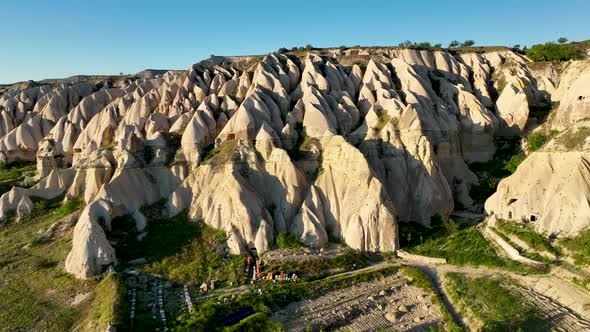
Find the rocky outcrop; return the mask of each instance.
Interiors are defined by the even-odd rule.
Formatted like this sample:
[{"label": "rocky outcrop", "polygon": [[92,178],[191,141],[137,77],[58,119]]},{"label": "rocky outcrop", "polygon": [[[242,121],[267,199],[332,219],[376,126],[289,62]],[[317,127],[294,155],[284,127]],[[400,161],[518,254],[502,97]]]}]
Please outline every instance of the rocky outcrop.
[{"label": "rocky outcrop", "polygon": [[560,80],[559,87],[554,95],[555,101],[559,101],[559,107],[551,124],[552,129],[563,130],[579,121],[589,118],[590,114],[590,81],[590,61],[577,61],[570,64],[563,75],[562,79]]},{"label": "rocky outcrop", "polygon": [[[137,79],[44,86],[5,90],[0,97],[0,160],[36,160],[40,182],[30,189],[16,188],[0,197],[0,218],[29,213],[32,199],[83,197],[87,204],[74,230],[74,243],[65,268],[79,277],[89,277],[116,263],[116,250],[109,242],[110,231],[121,215],[132,215],[138,231],[145,232],[149,221],[139,212],[140,207],[165,198],[168,215],[186,212],[190,219],[226,231],[229,251],[235,255],[255,247],[259,253],[272,248],[277,233],[290,232],[309,246],[322,247],[333,237],[358,250],[389,251],[398,250],[398,222],[418,223],[428,226],[433,215],[449,216],[457,201],[468,208],[473,202],[468,194],[470,186],[478,181],[465,162],[488,161],[495,153],[494,137],[503,131],[521,132],[527,123],[530,105],[537,103],[540,79],[528,70],[526,59],[509,51],[454,55],[445,51],[378,48],[361,50],[363,60],[350,64],[350,51],[274,54],[252,57],[214,57],[191,66],[187,71],[154,72]],[[570,100],[568,112],[581,107],[564,94],[563,100]],[[493,96],[499,90],[497,103]]]},{"label": "rocky outcrop", "polygon": [[343,241],[354,249],[374,251],[393,251],[398,248],[397,227],[393,204],[382,184],[374,175],[372,170],[362,154],[340,136],[334,136],[321,143],[323,147],[321,173],[318,177],[305,200],[303,207],[294,220],[289,231],[299,236],[303,243],[315,247],[321,247],[327,242],[329,234]]},{"label": "rocky outcrop", "polygon": [[[564,236],[572,235],[590,226],[590,209],[585,198],[590,196],[590,157],[588,153],[590,146],[585,139],[589,131],[590,123],[586,121],[578,123],[552,140],[539,151],[532,153],[517,169],[513,175],[501,181],[496,192],[485,203],[486,212],[499,218],[530,221],[538,231]],[[576,136],[576,133],[585,132],[584,136]],[[574,145],[571,140],[579,140]]]}]

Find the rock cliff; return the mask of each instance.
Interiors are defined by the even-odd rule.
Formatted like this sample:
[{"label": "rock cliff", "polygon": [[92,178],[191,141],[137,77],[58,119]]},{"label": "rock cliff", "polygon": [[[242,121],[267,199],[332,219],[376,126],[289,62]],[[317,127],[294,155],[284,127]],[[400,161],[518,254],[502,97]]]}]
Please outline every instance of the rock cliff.
[{"label": "rock cliff", "polygon": [[[494,139],[497,135],[521,133],[526,129],[530,108],[540,101],[551,79],[538,79],[529,69],[527,59],[506,49],[494,52],[453,54],[443,50],[436,51],[390,48],[326,50],[248,57],[213,57],[180,72],[155,73],[138,78],[33,86],[2,90],[0,97],[0,158],[7,162],[18,160],[36,161],[40,182],[30,189],[16,188],[0,197],[0,217],[30,212],[34,198],[82,197],[86,203],[74,231],[73,247],[66,262],[66,270],[83,279],[99,273],[118,260],[108,237],[117,216],[131,215],[139,233],[146,231],[145,219],[139,207],[165,199],[167,214],[188,213],[190,219],[226,231],[229,250],[236,254],[255,248],[259,253],[272,247],[276,234],[289,231],[307,246],[320,247],[335,238],[358,250],[391,251],[398,250],[398,223],[417,223],[428,226],[433,215],[449,216],[458,201],[464,208],[474,204],[468,194],[470,186],[479,182],[466,163],[491,160],[496,150]],[[584,94],[587,76],[564,74],[571,86],[563,90],[555,126],[565,125],[581,118],[588,101]],[[497,213],[505,213],[504,203],[510,183],[505,181],[486,207]],[[571,157],[579,166],[571,181],[586,179],[585,160],[579,153]],[[544,222],[550,230],[565,227],[554,218]],[[574,200],[566,194],[559,202],[548,203],[546,198],[535,198],[548,206]],[[539,157],[550,174],[550,157]],[[574,232],[584,225],[574,226],[576,214],[569,214]],[[514,177],[527,170],[525,164]]]}]

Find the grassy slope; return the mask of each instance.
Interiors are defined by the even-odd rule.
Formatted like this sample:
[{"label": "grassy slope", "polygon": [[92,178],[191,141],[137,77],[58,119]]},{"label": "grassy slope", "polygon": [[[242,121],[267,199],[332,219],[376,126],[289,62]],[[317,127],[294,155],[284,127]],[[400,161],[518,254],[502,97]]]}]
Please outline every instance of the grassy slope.
[{"label": "grassy slope", "polygon": [[526,266],[505,258],[499,257],[493,247],[483,236],[479,231],[472,227],[457,232],[449,236],[427,241],[423,244],[407,249],[412,252],[421,255],[436,257],[446,258],[450,264],[463,265],[482,266],[506,269],[519,272],[530,273],[538,273],[546,271]]},{"label": "grassy slope", "polygon": [[553,247],[547,238],[528,227],[517,223],[503,220],[498,220],[496,225],[499,230],[505,233],[515,235],[524,242],[528,244],[532,249],[539,251],[546,251],[555,255],[560,255],[557,249]]},{"label": "grassy slope", "polygon": [[[171,218],[162,217],[164,205],[162,201],[151,206],[143,207],[142,211],[148,220],[148,235],[141,242],[136,239],[136,233],[129,229],[127,235],[116,248],[118,256],[122,262],[118,269],[125,269],[127,261],[139,258],[146,258],[149,262],[142,267],[142,271],[149,274],[158,274],[171,281],[180,284],[189,283],[200,283],[211,280],[241,282],[243,263],[241,257],[220,255],[215,251],[227,235],[222,231],[216,230],[200,222],[190,222],[186,213],[181,213]],[[113,225],[118,224],[134,225],[127,216],[113,221]]]},{"label": "grassy slope", "polygon": [[574,259],[576,265],[590,265],[590,229],[582,232],[576,236],[571,238],[564,239],[559,243],[571,252]]},{"label": "grassy slope", "polygon": [[449,286],[449,293],[454,302],[458,304],[463,311],[476,318],[483,324],[483,331],[550,331],[549,327],[533,304],[523,297],[502,286],[506,283],[515,283],[513,281],[498,277],[494,278],[471,278],[459,273],[450,273],[446,275]]},{"label": "grassy slope", "polygon": [[4,164],[0,163],[0,194],[4,193],[10,190],[12,186],[23,180],[27,176],[34,176],[36,168],[35,164],[27,163],[16,163]]},{"label": "grassy slope", "polygon": [[18,223],[10,221],[0,225],[0,300],[0,326],[12,330],[26,330],[67,331],[77,324],[86,312],[88,303],[84,303],[76,306],[70,306],[70,302],[77,294],[92,292],[96,285],[95,281],[81,281],[64,272],[63,267],[65,258],[71,247],[71,232],[59,239],[45,243],[36,243],[40,231],[45,231],[50,225],[79,207],[79,202],[70,203],[64,206],[55,201],[43,204],[38,204],[32,216]]}]

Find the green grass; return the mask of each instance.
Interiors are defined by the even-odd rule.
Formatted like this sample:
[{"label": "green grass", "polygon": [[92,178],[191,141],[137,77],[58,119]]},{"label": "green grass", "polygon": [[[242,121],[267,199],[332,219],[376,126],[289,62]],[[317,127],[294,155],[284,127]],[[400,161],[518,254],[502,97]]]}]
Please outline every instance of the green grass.
[{"label": "green grass", "polygon": [[14,162],[8,164],[0,163],[0,182],[22,178],[26,174],[32,175],[35,171],[36,167],[34,163]]},{"label": "green grass", "polygon": [[403,266],[402,271],[406,277],[409,277],[411,281],[408,281],[408,284],[422,289],[430,294],[431,300],[440,310],[442,314],[443,318],[445,322],[445,331],[454,332],[459,332],[464,330],[460,326],[456,324],[451,314],[435,293],[432,285],[430,281],[427,277],[422,271],[417,268],[408,266]]},{"label": "green grass", "polygon": [[218,148],[215,148],[214,145],[210,145],[204,148],[203,149],[202,164],[209,164],[213,166],[219,166],[230,163],[234,160],[235,150],[237,144],[237,140],[233,139],[224,141]]},{"label": "green grass", "polygon": [[41,213],[35,213],[17,223],[10,220],[0,225],[0,326],[7,330],[38,331],[67,331],[78,325],[84,318],[88,309],[89,303],[82,303],[76,306],[70,306],[70,301],[77,295],[83,293],[92,293],[96,284],[95,280],[80,281],[63,271],[65,258],[71,248],[71,231],[58,239],[42,243],[36,239],[52,224],[62,218],[66,212],[72,209],[71,204],[65,207],[58,202],[50,202]]},{"label": "green grass", "polygon": [[590,228],[573,237],[564,239],[559,243],[571,252],[576,265],[583,266],[590,264]]},{"label": "green grass", "polygon": [[528,149],[531,151],[536,151],[540,149],[548,140],[548,138],[546,134],[542,132],[536,132],[528,136],[527,141]]},{"label": "green grass", "polygon": [[123,317],[123,313],[128,313],[128,309],[129,305],[127,297],[127,291],[123,283],[120,275],[115,273],[108,275],[97,285],[94,297],[85,320],[81,326],[88,330],[105,330],[109,324],[114,325],[119,329],[125,330],[127,328],[126,324],[128,320],[127,317]]},{"label": "green grass", "polygon": [[550,327],[537,310],[535,305],[522,296],[502,286],[515,281],[499,277],[492,277],[471,278],[459,273],[449,273],[445,275],[449,285],[448,290],[450,296],[458,306],[480,321],[483,325],[482,330],[487,331],[550,331]]},{"label": "green grass", "polygon": [[278,248],[288,249],[295,248],[299,248],[304,246],[299,240],[297,236],[293,234],[285,232],[283,232],[278,234],[276,238],[275,243]]},{"label": "green grass", "polygon": [[115,249],[122,263],[118,269],[122,269],[127,266],[126,262],[139,258],[146,258],[149,262],[142,267],[142,272],[159,274],[171,281],[181,284],[188,282],[195,283],[211,280],[217,280],[221,282],[242,282],[242,258],[238,256],[221,255],[216,251],[226,239],[225,231],[213,229],[202,222],[190,222],[186,213],[181,213],[171,218],[162,217],[164,213],[164,205],[162,201],[153,205],[142,208],[142,212],[148,221],[148,235],[141,241],[137,240],[132,218],[128,216],[118,218],[111,223],[115,225],[120,228],[114,231],[112,235],[121,239]]},{"label": "green grass", "polygon": [[510,238],[496,228],[491,226],[492,231],[500,237],[518,251],[521,256],[526,257],[533,260],[547,264],[551,264],[555,262],[555,261],[546,257],[542,256],[536,252],[532,252],[525,249],[521,247],[517,244],[513,242]]},{"label": "green grass", "polygon": [[528,244],[531,248],[537,251],[544,251],[548,252],[557,256],[560,254],[559,250],[553,247],[548,239],[544,236],[536,232],[529,227],[528,226],[516,223],[516,222],[499,219],[496,224],[496,226],[501,232],[514,235],[524,242]]},{"label": "green grass", "polygon": [[[4,193],[9,191],[14,185],[24,186],[26,183],[21,183],[26,177],[30,177],[34,176],[36,171],[36,167],[34,163],[13,162],[8,164],[0,163],[0,195]],[[32,181],[29,185],[35,184]]]},{"label": "green grass", "polygon": [[423,244],[428,241],[434,239],[447,236],[455,232],[460,229],[467,227],[468,225],[456,223],[451,217],[447,220],[443,220],[443,218],[438,215],[431,216],[431,224],[429,228],[416,223],[407,223],[401,222],[398,224],[399,230],[399,238],[401,247],[411,247]]},{"label": "green grass", "polygon": [[409,248],[408,250],[416,254],[427,256],[445,258],[451,264],[460,265],[483,266],[504,269],[526,273],[543,273],[548,272],[544,269],[539,269],[527,266],[498,256],[491,244],[487,241],[479,231],[472,227],[457,232],[449,236],[441,238],[430,240],[421,245]]}]

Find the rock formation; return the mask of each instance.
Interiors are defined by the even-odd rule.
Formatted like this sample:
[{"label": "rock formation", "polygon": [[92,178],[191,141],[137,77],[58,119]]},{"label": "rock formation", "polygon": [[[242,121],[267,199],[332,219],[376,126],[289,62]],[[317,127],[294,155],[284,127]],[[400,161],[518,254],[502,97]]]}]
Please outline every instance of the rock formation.
[{"label": "rock formation", "polygon": [[[30,189],[16,188],[0,197],[0,217],[4,219],[14,213],[21,216],[31,211],[33,198],[82,197],[86,203],[74,231],[73,247],[66,262],[66,270],[82,278],[96,275],[118,260],[108,237],[118,216],[131,215],[140,234],[149,231],[140,207],[165,199],[168,215],[187,212],[190,219],[226,231],[228,248],[236,255],[255,247],[259,253],[272,248],[276,234],[289,231],[307,246],[322,247],[333,237],[358,250],[393,251],[398,249],[398,223],[418,223],[428,226],[433,215],[450,216],[456,201],[468,208],[473,202],[467,193],[478,180],[467,166],[467,162],[491,160],[495,152],[494,137],[504,131],[520,133],[525,129],[530,106],[539,101],[539,80],[528,69],[526,59],[507,50],[476,54],[452,54],[442,51],[378,48],[363,50],[368,60],[349,64],[348,53],[331,50],[292,54],[275,53],[257,57],[213,57],[181,72],[152,72],[135,79],[92,81],[56,86],[43,85],[3,90],[0,96],[0,159],[36,161],[40,182]],[[572,76],[572,88],[562,94],[564,113],[581,115],[585,104],[572,96],[585,84],[585,78]],[[497,213],[504,213],[502,203],[489,203]],[[497,195],[497,202],[504,202],[504,183]]]}]

